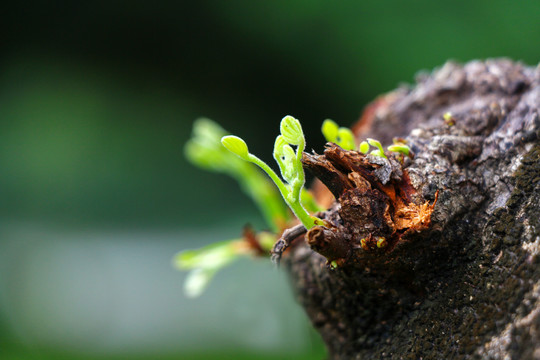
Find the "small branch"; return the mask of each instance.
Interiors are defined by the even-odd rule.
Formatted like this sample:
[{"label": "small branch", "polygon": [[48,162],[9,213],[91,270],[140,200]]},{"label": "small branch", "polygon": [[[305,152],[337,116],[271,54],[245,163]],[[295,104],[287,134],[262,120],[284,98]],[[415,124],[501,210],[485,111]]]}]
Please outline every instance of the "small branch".
[{"label": "small branch", "polygon": [[307,242],[313,250],[319,253],[327,258],[327,262],[329,263],[333,261],[339,260],[340,263],[344,263],[351,253],[351,246],[348,238],[345,237],[334,228],[330,229],[322,226],[315,226],[306,233]]},{"label": "small branch", "polygon": [[283,252],[290,246],[293,241],[299,237],[307,232],[306,228],[303,224],[299,224],[295,226],[284,231],[279,239],[275,244],[271,252],[271,258],[272,262],[278,265],[281,259]]}]

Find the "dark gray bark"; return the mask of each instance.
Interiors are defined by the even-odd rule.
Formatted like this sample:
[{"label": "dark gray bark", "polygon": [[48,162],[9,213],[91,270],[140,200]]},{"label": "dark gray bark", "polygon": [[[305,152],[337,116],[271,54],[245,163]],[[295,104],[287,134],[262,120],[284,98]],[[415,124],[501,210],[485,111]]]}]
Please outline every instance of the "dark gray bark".
[{"label": "dark gray bark", "polygon": [[[404,173],[387,180],[394,190],[380,184],[383,175],[374,177],[375,164],[367,171],[341,164],[342,155],[336,156],[329,153],[310,159],[319,164],[328,162],[339,174],[317,171],[307,158],[305,165],[328,185],[338,200],[324,215],[333,225],[332,232],[320,229],[306,235],[310,242],[296,240],[283,257],[282,263],[289,273],[298,299],[324,340],[331,359],[447,359],[451,358],[540,359],[540,69],[505,60],[474,61],[463,66],[450,63],[430,74],[418,75],[418,85],[411,88],[401,88],[380,98],[367,111],[354,130],[359,139],[373,137],[388,145],[393,137],[404,137],[415,154],[414,159],[405,163]],[[395,189],[400,203],[431,206],[439,196],[429,220],[412,230],[397,227],[397,203],[390,200]],[[389,245],[382,250],[364,243],[366,239],[388,239]],[[362,217],[365,209],[388,222],[368,223],[372,217]],[[340,267],[332,268],[327,265],[327,260],[338,260]],[[447,111],[454,116],[450,121],[442,119]],[[361,203],[366,199],[376,202],[369,205]]]}]

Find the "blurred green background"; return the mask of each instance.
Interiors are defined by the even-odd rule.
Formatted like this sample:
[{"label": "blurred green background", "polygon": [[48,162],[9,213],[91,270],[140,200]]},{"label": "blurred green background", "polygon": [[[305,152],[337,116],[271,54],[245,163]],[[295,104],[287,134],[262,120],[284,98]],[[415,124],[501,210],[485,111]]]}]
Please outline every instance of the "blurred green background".
[{"label": "blurred green background", "polygon": [[185,299],[181,286],[185,275],[171,268],[171,258],[179,250],[237,237],[247,222],[261,229],[263,220],[231,179],[195,169],[183,157],[183,145],[189,137],[193,120],[202,115],[213,119],[248,142],[251,151],[271,163],[271,151],[280,119],[288,113],[303,121],[309,148],[320,149],[324,142],[318,127],[328,116],[343,125],[353,124],[368,101],[404,82],[412,83],[416,72],[442,65],[446,61],[505,56],[534,65],[540,60],[540,1],[344,1],[309,1],[177,1],[7,2],[0,6],[0,359],[321,359],[325,351],[291,292],[285,276],[266,261],[243,261],[219,274],[202,298]]}]

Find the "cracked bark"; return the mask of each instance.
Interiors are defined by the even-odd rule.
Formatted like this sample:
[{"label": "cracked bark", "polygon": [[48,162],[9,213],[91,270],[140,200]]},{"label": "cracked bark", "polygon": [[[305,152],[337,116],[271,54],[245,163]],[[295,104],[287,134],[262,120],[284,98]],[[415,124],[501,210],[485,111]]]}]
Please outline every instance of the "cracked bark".
[{"label": "cracked bark", "polygon": [[[332,225],[330,229],[318,227],[297,239],[283,257],[282,263],[289,274],[298,299],[325,342],[331,359],[363,359],[398,358],[411,359],[474,358],[511,359],[540,358],[540,69],[502,59],[462,64],[449,63],[429,74],[419,75],[415,87],[400,88],[376,100],[352,129],[359,140],[371,136],[388,145],[393,137],[403,137],[416,155],[405,162],[403,170],[390,156],[389,164],[376,165],[378,160],[343,151],[330,144],[323,155],[305,154],[303,164],[328,186],[336,199],[322,215]],[[314,186],[319,199],[333,199],[327,189],[319,183]],[[421,206],[431,214],[411,230],[410,218],[417,221]],[[339,262],[337,269],[327,266],[327,260]],[[446,111],[453,114],[451,121],[442,119]]]}]

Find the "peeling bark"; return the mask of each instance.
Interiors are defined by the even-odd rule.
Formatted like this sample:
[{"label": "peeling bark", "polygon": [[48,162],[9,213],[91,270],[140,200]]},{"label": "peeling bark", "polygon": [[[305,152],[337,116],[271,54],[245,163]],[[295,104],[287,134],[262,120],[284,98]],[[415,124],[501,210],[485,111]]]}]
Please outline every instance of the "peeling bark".
[{"label": "peeling bark", "polygon": [[[336,199],[322,215],[329,225],[315,227],[305,234],[296,228],[294,246],[284,254],[282,263],[289,272],[297,297],[325,342],[331,359],[378,359],[383,358],[440,359],[445,358],[540,359],[540,70],[506,60],[491,60],[460,65],[449,63],[430,74],[421,74],[413,88],[401,88],[378,99],[365,113],[353,130],[359,139],[376,138],[389,145],[393,136],[404,138],[416,156],[401,163],[398,158],[378,159],[355,152],[347,152],[329,143],[323,155],[304,154],[304,164],[329,190],[316,186],[319,198],[329,198],[328,190]],[[453,113],[450,121],[442,116],[447,112]],[[328,261],[336,261],[338,267],[329,266]]]}]

